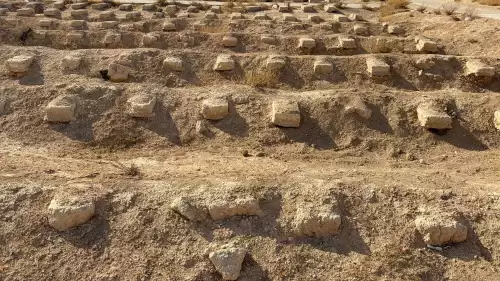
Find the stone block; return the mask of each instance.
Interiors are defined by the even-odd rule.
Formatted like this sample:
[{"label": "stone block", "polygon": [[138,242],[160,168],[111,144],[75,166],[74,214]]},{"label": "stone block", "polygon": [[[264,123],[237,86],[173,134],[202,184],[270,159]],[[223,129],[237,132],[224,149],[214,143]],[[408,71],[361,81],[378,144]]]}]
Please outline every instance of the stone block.
[{"label": "stone block", "polygon": [[168,57],[164,59],[163,63],[163,67],[171,71],[184,71],[184,68],[182,59],[177,57]]},{"label": "stone block", "polygon": [[132,11],[133,9],[133,8],[132,4],[122,4],[119,6],[119,10],[122,11]]},{"label": "stone block", "polygon": [[142,94],[138,94],[131,97],[127,100],[127,114],[132,117],[139,118],[149,118],[154,116],[154,110],[156,103],[156,97],[148,95]]},{"label": "stone block", "polygon": [[387,32],[390,34],[399,35],[405,33],[405,30],[401,27],[397,25],[390,25],[388,26],[387,27]]},{"label": "stone block", "polygon": [[250,5],[252,6],[246,6],[245,10],[247,11],[245,12],[258,12],[262,10],[262,7],[254,5]]},{"label": "stone block", "polygon": [[47,9],[44,10],[44,15],[48,17],[60,17],[61,15],[61,13],[59,9],[51,8]]},{"label": "stone block", "polygon": [[163,31],[175,31],[177,30],[176,26],[174,22],[166,21],[168,22],[164,22],[162,27]]},{"label": "stone block", "polygon": [[235,62],[231,55],[226,54],[222,54],[217,57],[213,70],[218,71],[229,71],[234,69],[236,64],[235,63]]},{"label": "stone block", "polygon": [[306,5],[302,6],[302,12],[307,13],[312,13],[316,12],[315,7],[314,5]]},{"label": "stone block", "polygon": [[249,197],[247,198],[238,198],[234,200],[224,200],[220,199],[209,202],[207,206],[209,214],[213,220],[221,220],[230,218],[234,216],[263,216],[263,212],[260,207],[258,200],[254,198]]},{"label": "stone block", "polygon": [[333,20],[336,22],[349,22],[349,18],[347,16],[340,14],[335,14]]},{"label": "stone block", "polygon": [[358,35],[367,35],[369,32],[368,27],[365,25],[359,24],[355,24],[353,28],[354,33]]},{"label": "stone block", "polygon": [[266,14],[268,13],[262,12],[261,13],[257,13],[254,17],[254,20],[270,20],[270,17]]},{"label": "stone block", "polygon": [[139,11],[133,11],[125,13],[125,19],[128,20],[133,21],[137,21],[141,20],[142,16],[142,13]]},{"label": "stone block", "polygon": [[218,14],[222,13],[222,10],[220,5],[215,5],[217,6],[212,6],[210,9],[211,12]]},{"label": "stone block", "polygon": [[106,34],[103,39],[103,44],[107,45],[111,45],[118,44],[121,42],[121,34],[119,33],[110,32]]},{"label": "stone block", "polygon": [[357,47],[356,41],[354,38],[344,37],[340,36],[342,37],[339,37],[339,47],[345,49],[356,49]]},{"label": "stone block", "polygon": [[88,17],[88,11],[86,10],[72,10],[70,13],[71,17],[74,19],[84,19]]},{"label": "stone block", "polygon": [[236,47],[238,43],[238,39],[234,36],[226,35],[228,36],[224,36],[222,40],[222,43],[224,47]]},{"label": "stone block", "polygon": [[217,14],[210,11],[207,11],[204,16],[205,19],[217,19]]},{"label": "stone block", "polygon": [[48,19],[43,19],[45,20],[40,20],[39,22],[39,26],[41,27],[48,28],[52,27],[52,26],[54,22],[54,20]]},{"label": "stone block", "polygon": [[34,9],[30,8],[21,8],[16,11],[16,15],[19,16],[23,16],[30,17],[35,15],[35,13]]},{"label": "stone block", "polygon": [[320,237],[327,237],[335,235],[339,233],[342,220],[340,215],[333,211],[320,205],[314,207],[311,203],[305,206],[303,205],[297,207],[294,219],[292,224],[295,232],[300,236]]},{"label": "stone block", "polygon": [[152,4],[145,4],[142,6],[142,10],[144,11],[155,12],[157,9],[156,5]]},{"label": "stone block", "polygon": [[79,2],[81,3],[75,3],[71,5],[71,9],[74,10],[78,10],[85,9],[87,7],[88,3],[84,2]]},{"label": "stone block", "polygon": [[362,21],[363,19],[361,15],[357,14],[350,14],[348,17],[349,20],[352,21]]},{"label": "stone block", "polygon": [[308,49],[312,49],[315,48],[316,44],[315,39],[307,37],[301,37],[303,38],[299,38],[299,41],[298,48]]},{"label": "stone block", "polygon": [[420,125],[421,126],[428,129],[452,129],[452,118],[448,115],[444,109],[439,106],[436,102],[430,101],[420,103],[417,108],[417,115]]},{"label": "stone block", "polygon": [[47,122],[66,123],[70,122],[70,121],[74,120],[75,116],[74,114],[76,106],[76,99],[72,96],[63,95],[58,97],[53,100],[46,106],[45,111],[45,119]]},{"label": "stone block", "polygon": [[314,14],[316,15],[310,15],[308,16],[308,20],[314,23],[319,23],[324,20],[320,17],[321,16]]},{"label": "stone block", "polygon": [[467,76],[488,77],[493,77],[495,74],[495,68],[487,65],[478,60],[470,60],[466,62],[466,74]]},{"label": "stone block", "polygon": [[175,5],[169,5],[164,8],[165,13],[171,16],[174,16],[177,11],[177,6]]},{"label": "stone block", "polygon": [[85,29],[87,27],[86,22],[87,21],[81,20],[73,20],[68,22],[71,28],[76,29]]},{"label": "stone block", "polygon": [[111,7],[110,4],[106,3],[96,3],[91,5],[91,8],[95,10],[98,10],[102,11],[110,8]]},{"label": "stone block", "polygon": [[115,82],[123,82],[127,80],[130,72],[130,68],[129,67],[116,62],[111,62],[108,68],[108,74],[110,78],[110,81]]},{"label": "stone block", "polygon": [[44,10],[44,4],[40,2],[29,2],[23,7],[26,8],[30,8],[34,10],[35,14],[43,14]]},{"label": "stone block", "polygon": [[143,37],[143,44],[146,46],[153,46],[157,41],[158,43],[159,38],[160,38],[158,34],[152,33],[148,33],[150,34],[145,34]]},{"label": "stone block", "polygon": [[98,18],[99,21],[108,21],[115,20],[116,18],[114,11],[106,11],[99,13]]},{"label": "stone block", "polygon": [[275,71],[280,70],[285,67],[286,63],[286,59],[285,56],[277,55],[272,55],[268,57],[266,61],[266,67],[268,70]]},{"label": "stone block", "polygon": [[494,127],[498,130],[500,130],[500,110],[498,110],[494,112],[494,121],[493,119],[494,123]]},{"label": "stone block", "polygon": [[430,215],[422,215],[416,218],[415,223],[418,232],[422,235],[424,242],[428,245],[432,245],[439,246],[450,243],[457,243],[465,241],[467,238],[468,231],[467,227],[454,219],[448,215],[441,216],[438,214],[434,214]]},{"label": "stone block", "polygon": [[324,11],[328,13],[333,13],[338,11],[338,9],[333,5],[325,5],[324,7]]},{"label": "stone block", "polygon": [[8,14],[9,10],[10,9],[4,8],[0,8],[0,16],[6,16]]},{"label": "stone block", "polygon": [[243,19],[243,18],[242,14],[237,12],[234,12],[230,14],[229,18],[232,20],[234,20]]},{"label": "stone block", "polygon": [[52,6],[53,8],[58,9],[60,10],[65,9],[66,5],[64,1],[56,1],[58,2],[54,2]]},{"label": "stone block", "polygon": [[188,6],[186,10],[188,13],[196,13],[198,12],[198,8],[196,6],[192,5],[190,6]]},{"label": "stone block", "polygon": [[319,75],[324,75],[329,74],[333,72],[333,64],[323,59],[319,59],[314,62],[314,72]]},{"label": "stone block", "polygon": [[84,200],[79,198],[54,198],[50,203],[48,210],[48,221],[49,225],[59,231],[64,231],[69,229],[80,225],[90,220],[95,213],[95,205],[92,201],[88,200]]},{"label": "stone block", "polygon": [[204,100],[202,103],[201,111],[204,118],[210,120],[220,120],[226,117],[229,113],[229,107],[227,99],[223,98],[211,98]]},{"label": "stone block", "polygon": [[291,9],[285,4],[281,5],[279,5],[277,9],[279,13],[280,12],[285,13],[290,13],[291,11]]},{"label": "stone block", "polygon": [[29,55],[20,55],[11,58],[6,61],[6,67],[9,72],[16,74],[22,74],[28,72],[31,65],[34,60],[34,57]]},{"label": "stone block", "polygon": [[210,252],[209,257],[215,268],[221,275],[223,280],[237,280],[240,274],[241,269],[244,258],[246,254],[246,249],[231,246],[227,245],[222,249],[212,252]]},{"label": "stone block", "polygon": [[77,55],[68,55],[63,58],[61,63],[63,68],[69,70],[76,70],[80,65],[82,61],[82,57]]},{"label": "stone block", "polygon": [[299,127],[301,118],[300,115],[300,110],[297,102],[285,100],[276,100],[272,102],[271,122],[276,125],[283,127]]},{"label": "stone block", "polygon": [[67,41],[70,42],[75,42],[83,40],[84,36],[84,33],[80,32],[69,32],[66,36]]},{"label": "stone block", "polygon": [[386,76],[390,75],[390,66],[386,63],[380,59],[372,57],[366,59],[367,69],[368,73],[372,76]]},{"label": "stone block", "polygon": [[191,221],[202,221],[206,219],[206,215],[204,211],[195,204],[193,200],[187,197],[176,197],[170,205],[171,209],[185,218]]},{"label": "stone block", "polygon": [[103,21],[101,24],[101,28],[104,29],[116,29],[119,25],[119,21]]},{"label": "stone block", "polygon": [[433,41],[426,39],[420,39],[416,45],[416,49],[420,52],[433,53],[438,51],[438,47],[436,43]]},{"label": "stone block", "polygon": [[277,40],[275,36],[271,35],[265,35],[265,34],[261,36],[261,39],[262,43],[273,45],[277,44]]},{"label": "stone block", "polygon": [[283,14],[283,21],[289,22],[293,22],[297,21],[297,18],[292,14],[287,13]]}]

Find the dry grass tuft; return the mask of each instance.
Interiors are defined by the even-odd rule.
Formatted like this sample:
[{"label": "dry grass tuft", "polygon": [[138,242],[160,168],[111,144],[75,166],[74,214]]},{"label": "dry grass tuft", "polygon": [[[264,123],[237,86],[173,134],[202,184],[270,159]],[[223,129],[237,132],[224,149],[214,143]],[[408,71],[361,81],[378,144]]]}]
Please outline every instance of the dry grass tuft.
[{"label": "dry grass tuft", "polygon": [[384,17],[392,15],[396,13],[396,9],[392,6],[390,5],[384,5],[380,7],[379,12],[379,17]]},{"label": "dry grass tuft", "polygon": [[474,19],[478,17],[476,8],[472,7],[468,7],[465,11],[463,15],[465,19],[466,17],[467,19],[467,17],[471,19]]},{"label": "dry grass tuft", "polygon": [[452,15],[457,11],[458,7],[459,7],[457,3],[446,3],[442,5],[441,8],[442,13],[443,13],[447,15]]},{"label": "dry grass tuft", "polygon": [[419,5],[421,6],[418,6],[416,10],[421,13],[425,12],[426,11],[426,7],[423,5]]},{"label": "dry grass tuft", "polygon": [[245,73],[245,84],[249,85],[253,87],[262,87],[273,88],[277,86],[279,82],[278,76],[279,78],[278,72],[274,71],[264,70],[262,71],[250,71]]}]

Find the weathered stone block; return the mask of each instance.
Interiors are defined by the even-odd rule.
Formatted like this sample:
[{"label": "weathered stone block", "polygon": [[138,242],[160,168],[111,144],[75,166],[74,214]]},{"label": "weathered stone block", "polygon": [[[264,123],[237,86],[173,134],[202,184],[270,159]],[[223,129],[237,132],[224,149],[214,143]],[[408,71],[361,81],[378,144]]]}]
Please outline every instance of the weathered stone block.
[{"label": "weathered stone block", "polygon": [[34,59],[34,57],[33,56],[25,55],[19,55],[21,56],[16,56],[11,58],[6,61],[6,67],[9,72],[17,74],[27,73]]},{"label": "weathered stone block", "polygon": [[349,22],[349,18],[347,16],[340,14],[335,14],[333,19],[334,19],[335,22]]},{"label": "weathered stone block", "polygon": [[63,68],[69,70],[76,70],[80,65],[82,61],[82,57],[81,56],[73,55],[68,55],[63,58],[61,63]]},{"label": "weathered stone block", "polygon": [[83,40],[84,36],[84,33],[80,32],[69,32],[66,36],[67,41],[70,42],[75,42]]},{"label": "weathered stone block", "polygon": [[333,13],[339,10],[333,5],[325,5],[324,7],[324,11],[328,13]]},{"label": "weathered stone block", "polygon": [[177,30],[176,26],[174,22],[166,21],[168,22],[164,22],[162,27],[164,31],[175,31]]},{"label": "weathered stone block", "polygon": [[357,14],[350,14],[348,17],[349,20],[352,21],[362,21],[363,19],[361,15]]},{"label": "weathered stone block", "polygon": [[70,13],[71,17],[75,19],[84,19],[88,17],[88,11],[86,10],[72,10]]},{"label": "weathered stone block", "polygon": [[186,10],[187,12],[192,13],[196,13],[198,12],[198,8],[196,6],[190,5],[192,6],[188,6]]},{"label": "weathered stone block", "polygon": [[468,228],[454,219],[446,215],[442,216],[436,215],[423,215],[416,218],[415,223],[416,227],[418,231],[423,237],[425,243],[429,245],[436,245],[438,246],[452,242],[453,243],[458,243],[467,240]]},{"label": "weathered stone block", "polygon": [[314,14],[315,15],[310,15],[308,16],[308,20],[314,23],[318,23],[324,20],[318,15]]},{"label": "weathered stone block", "polygon": [[277,9],[279,11],[277,12],[287,13],[291,12],[291,9],[285,4],[281,5],[279,5]]},{"label": "weathered stone block", "polygon": [[142,13],[139,11],[133,11],[125,13],[125,19],[128,20],[133,21],[137,21],[141,20],[142,16]]},{"label": "weathered stone block", "polygon": [[157,10],[157,9],[156,5],[152,4],[145,4],[142,6],[142,10],[145,11],[153,12]]},{"label": "weathered stone block", "polygon": [[366,25],[356,24],[353,28],[354,33],[358,35],[367,35],[369,32],[368,27]]},{"label": "weathered stone block", "polygon": [[174,71],[184,71],[183,60],[177,57],[168,57],[164,59],[163,63],[163,67],[169,70]]},{"label": "weathered stone block", "polygon": [[64,231],[69,229],[80,225],[88,221],[95,213],[95,205],[92,201],[79,199],[80,198],[54,198],[51,202],[48,208],[48,223],[54,228],[59,231]]},{"label": "weathered stone block", "polygon": [[313,49],[316,45],[315,39],[306,37],[303,37],[299,39],[299,41],[298,48],[309,49]]},{"label": "weathered stone block", "polygon": [[386,63],[380,59],[371,57],[366,59],[367,69],[368,73],[372,76],[386,76],[390,75],[390,66]]},{"label": "weathered stone block", "polygon": [[339,47],[345,49],[356,49],[357,47],[356,41],[354,38],[344,37],[340,36],[342,37],[339,37]]},{"label": "weathered stone block", "polygon": [[342,220],[340,215],[326,208],[321,208],[321,206],[299,206],[296,211],[293,226],[296,233],[301,236],[320,237],[326,237],[338,234],[339,233]]},{"label": "weathered stone block", "polygon": [[67,123],[75,119],[74,113],[76,106],[76,99],[72,96],[63,95],[58,97],[53,100],[46,106],[45,111],[45,120],[48,122],[56,122]]},{"label": "weathered stone block", "polygon": [[79,2],[81,3],[75,3],[71,5],[71,9],[74,10],[78,10],[85,9],[87,7],[88,3],[84,2]]},{"label": "weathered stone block", "polygon": [[108,32],[103,39],[103,44],[107,45],[112,44],[119,44],[121,41],[121,35],[120,33]]},{"label": "weathered stone block", "polygon": [[354,98],[345,106],[345,110],[346,114],[355,114],[363,118],[363,119],[367,119],[371,118],[372,114],[372,110],[368,108],[367,104],[362,100],[359,98]]},{"label": "weathered stone block", "polygon": [[297,21],[297,19],[293,14],[289,14],[285,13],[287,14],[283,14],[283,21],[289,22],[293,22]]},{"label": "weathered stone block", "polygon": [[86,26],[86,21],[82,20],[73,20],[69,22],[70,27],[74,29],[82,29],[86,28],[87,24]]},{"label": "weathered stone block", "polygon": [[211,98],[204,100],[202,103],[201,111],[204,118],[210,120],[220,120],[226,117],[229,113],[229,107],[227,99],[223,98]]},{"label": "weathered stone block", "polygon": [[199,208],[190,198],[186,197],[179,197],[175,199],[174,199],[170,205],[171,209],[187,219],[191,221],[202,221],[206,219],[206,215],[204,211]]},{"label": "weathered stone block", "polygon": [[217,14],[213,12],[209,11],[207,11],[204,16],[205,19],[217,19]]},{"label": "weathered stone block", "polygon": [[435,102],[430,101],[428,102],[422,102],[417,108],[417,116],[421,126],[430,129],[452,129],[452,118]]},{"label": "weathered stone block", "polygon": [[142,94],[138,94],[131,97],[127,100],[127,112],[129,116],[139,118],[149,118],[154,116],[154,108],[156,104],[156,97]]},{"label": "weathered stone block", "polygon": [[286,63],[286,59],[284,56],[278,55],[272,55],[268,57],[266,63],[266,68],[269,70],[273,71],[280,70],[285,67]]},{"label": "weathered stone block", "polygon": [[218,220],[227,219],[234,216],[263,216],[263,211],[261,210],[257,199],[253,198],[238,198],[234,200],[214,200],[208,203],[207,207],[210,215],[213,220]]},{"label": "weathered stone block", "polygon": [[108,74],[110,78],[110,81],[115,82],[123,82],[127,80],[130,72],[130,68],[127,66],[120,64],[116,62],[111,62],[108,68]]},{"label": "weathered stone block", "polygon": [[307,13],[311,13],[315,12],[315,6],[313,5],[306,5],[302,6],[302,12]]},{"label": "weathered stone block", "polygon": [[241,19],[243,18],[242,14],[237,12],[234,12],[230,14],[229,18],[232,20],[236,20]]},{"label": "weathered stone block", "polygon": [[217,57],[213,70],[218,71],[229,71],[234,69],[236,64],[235,63],[235,62],[231,55],[223,54],[222,54]]},{"label": "weathered stone block", "polygon": [[427,52],[431,53],[436,52],[438,51],[438,47],[436,43],[433,41],[426,39],[420,39],[416,45],[416,49],[420,52]]},{"label": "weathered stone block", "polygon": [[106,11],[99,13],[98,17],[99,21],[108,21],[115,20],[116,18],[114,11]]},{"label": "weathered stone block", "polygon": [[225,246],[225,248],[209,253],[209,258],[215,267],[217,271],[221,274],[223,280],[237,280],[239,276],[242,267],[242,263],[246,254],[246,249],[229,246]]},{"label": "weathered stone block", "polygon": [[401,27],[397,25],[391,25],[387,26],[387,31],[390,35],[391,34],[397,35],[405,33],[405,30]]},{"label": "weathered stone block", "polygon": [[314,72],[317,74],[322,75],[329,74],[333,72],[333,64],[323,59],[319,59],[314,62]]},{"label": "weathered stone block", "polygon": [[19,16],[23,16],[30,17],[35,15],[35,13],[34,9],[30,8],[21,8],[16,11],[16,15]]},{"label": "weathered stone block", "polygon": [[498,110],[494,112],[494,116],[492,117],[494,117],[493,121],[494,123],[494,127],[498,130],[500,130],[500,110]]},{"label": "weathered stone block", "polygon": [[300,110],[297,102],[285,100],[276,100],[272,102],[271,122],[276,125],[283,127],[299,127],[301,118],[300,115]]},{"label": "weathered stone block", "polygon": [[118,27],[119,23],[119,21],[105,21],[101,22],[101,28],[104,29],[116,29]]},{"label": "weathered stone block", "polygon": [[261,40],[263,43],[273,45],[277,43],[277,40],[275,36],[271,35],[262,35],[261,38]]},{"label": "weathered stone block", "polygon": [[66,6],[64,1],[56,1],[52,6],[54,7],[52,8],[58,9],[60,10],[65,8]]},{"label": "weathered stone block", "polygon": [[44,15],[48,17],[60,17],[61,15],[61,13],[59,9],[51,8],[47,9],[44,10]]},{"label": "weathered stone block", "polygon": [[262,7],[254,5],[250,5],[252,6],[246,6],[245,10],[247,11],[245,12],[258,12],[262,10]]},{"label": "weathered stone block", "polygon": [[238,43],[238,39],[234,36],[226,35],[228,36],[224,36],[222,40],[222,43],[224,47],[236,47]]},{"label": "weathered stone block", "polygon": [[254,17],[254,20],[268,20],[271,18],[266,14],[268,13],[262,12],[261,13],[257,13]]},{"label": "weathered stone block", "polygon": [[53,20],[49,19],[43,19],[45,20],[40,20],[39,22],[39,26],[41,27],[48,28],[52,27],[52,26],[54,22]]},{"label": "weathered stone block", "polygon": [[110,4],[106,3],[96,3],[91,5],[91,8],[95,10],[102,10],[100,11],[108,9],[111,7]]},{"label": "weathered stone block", "polygon": [[495,74],[495,68],[487,65],[478,60],[471,60],[466,62],[466,75],[469,76],[471,75],[481,77],[493,77]]},{"label": "weathered stone block", "polygon": [[122,4],[119,6],[119,10],[124,11],[132,11],[133,7],[132,4]]}]

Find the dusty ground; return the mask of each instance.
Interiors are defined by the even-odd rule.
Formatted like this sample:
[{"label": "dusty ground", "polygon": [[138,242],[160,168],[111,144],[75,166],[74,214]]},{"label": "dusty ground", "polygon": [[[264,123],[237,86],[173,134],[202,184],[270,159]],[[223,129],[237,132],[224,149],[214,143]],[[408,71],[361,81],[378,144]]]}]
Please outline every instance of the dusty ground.
[{"label": "dusty ground", "polygon": [[[492,121],[494,111],[500,109],[498,55],[500,38],[495,20],[456,21],[445,16],[405,12],[383,19],[406,28],[406,35],[396,36],[383,33],[377,12],[361,10],[373,35],[393,41],[390,52],[376,53],[392,64],[390,80],[375,80],[366,75],[365,58],[372,54],[369,35],[358,38],[359,48],[346,53],[333,47],[336,36],[350,33],[353,23],[344,23],[338,31],[325,31],[314,24],[258,23],[248,19],[232,26],[244,44],[234,49],[223,48],[219,41],[227,29],[192,29],[200,13],[174,34],[162,33],[166,44],[145,48],[140,42],[144,32],[120,30],[134,44],[108,47],[100,45],[103,33],[95,22],[89,22],[90,45],[65,45],[59,40],[65,36],[65,24],[48,31],[53,40],[29,39],[24,46],[16,39],[27,27],[36,27],[38,17],[25,19],[16,27],[2,25],[0,62],[23,52],[36,55],[36,63],[26,77],[19,79],[8,76],[2,63],[0,101],[6,101],[0,120],[0,280],[222,280],[207,256],[210,251],[228,243],[248,249],[239,280],[305,280],[500,281],[500,184],[500,142]],[[179,196],[191,197],[198,202],[210,202],[216,199],[230,200],[252,196],[258,200],[264,216],[237,216],[226,220],[190,222],[171,210],[169,204]],[[289,227],[299,200],[322,204],[335,199],[343,219],[340,234],[326,238],[298,237]],[[447,245],[440,251],[427,248],[413,221],[426,207],[453,214],[469,230],[466,242]],[[76,195],[96,201],[98,213],[82,226],[58,233],[47,222],[47,208],[54,195]],[[415,111],[420,101],[431,98],[442,101],[453,118],[453,128],[442,136],[420,128]],[[257,71],[268,54],[287,54],[289,64],[271,88],[250,87],[245,81],[245,72]],[[298,101],[302,120],[300,128],[281,128],[270,125],[270,103],[277,98]],[[76,119],[68,124],[49,124],[43,120],[46,103],[64,93],[77,97]],[[413,39],[420,34],[439,42],[440,53],[432,55],[438,65],[430,72],[437,81],[420,76],[413,61],[428,54],[415,54]],[[101,80],[97,72],[122,53],[130,53],[136,67],[127,83],[113,83]],[[152,119],[134,119],[125,114],[126,99],[135,93],[154,94],[158,99]],[[201,100],[215,96],[229,99],[229,115],[221,121],[202,120],[199,111]],[[497,75],[487,83],[464,78],[464,63],[473,56],[497,68]],[[162,73],[161,59],[170,54],[182,55],[192,66],[187,74]],[[241,67],[226,75],[210,71],[218,53],[234,54]],[[71,73],[60,70],[60,58],[75,51],[86,56],[86,65]],[[314,57],[328,55],[337,70],[324,78],[311,73]],[[314,37],[325,46],[305,55],[294,48],[298,37],[306,34]],[[361,99],[373,113],[368,120],[346,111],[347,104]],[[259,35],[265,33],[278,35],[280,43],[273,47],[259,44]],[[196,132],[195,123],[201,120],[209,131],[204,136]],[[164,20],[150,21],[152,31]],[[176,35],[187,41],[172,42]],[[213,26],[226,26],[223,19]],[[304,21],[308,16],[295,12]],[[130,172],[134,165],[138,174]]]}]

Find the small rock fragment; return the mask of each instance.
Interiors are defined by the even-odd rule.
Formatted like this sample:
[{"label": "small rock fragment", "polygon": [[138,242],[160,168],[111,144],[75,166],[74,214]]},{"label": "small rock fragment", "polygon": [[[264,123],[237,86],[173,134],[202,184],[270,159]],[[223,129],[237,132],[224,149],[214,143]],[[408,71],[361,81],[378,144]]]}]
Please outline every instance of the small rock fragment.
[{"label": "small rock fragment", "polygon": [[202,113],[204,118],[210,120],[220,120],[227,116],[229,113],[229,108],[227,99],[221,98],[211,98],[204,100],[202,104]]},{"label": "small rock fragment", "polygon": [[495,68],[487,65],[478,60],[471,60],[466,62],[466,74],[467,76],[486,77],[493,77],[495,74]]},{"label": "small rock fragment", "polygon": [[163,63],[163,67],[169,70],[173,71],[177,71],[179,72],[184,71],[184,68],[182,59],[177,57],[168,57],[164,59]]},{"label": "small rock fragment", "polygon": [[390,67],[388,64],[381,60],[377,58],[372,57],[366,59],[367,69],[368,73],[372,76],[386,76],[390,75]]},{"label": "small rock fragment", "polygon": [[62,64],[63,68],[69,70],[73,70],[77,69],[80,65],[82,60],[82,57],[80,56],[68,55],[62,59]]},{"label": "small rock fragment", "polygon": [[206,217],[205,213],[193,204],[191,199],[186,197],[179,197],[175,199],[174,199],[170,205],[170,208],[181,215],[187,219],[191,221],[203,221]]},{"label": "small rock fragment", "polygon": [[238,43],[238,39],[234,36],[226,35],[228,36],[224,36],[222,40],[222,43],[224,47],[236,47]]},{"label": "small rock fragment", "polygon": [[423,237],[425,243],[431,245],[435,245],[440,246],[449,243],[457,243],[465,241],[467,238],[467,234],[468,232],[467,227],[457,221],[450,216],[446,214],[439,215],[423,215],[418,217],[415,221],[416,228]]},{"label": "small rock fragment", "polygon": [[436,102],[430,101],[426,102],[422,102],[417,108],[417,115],[421,126],[430,129],[452,129],[452,119]]},{"label": "small rock fragment", "polygon": [[139,95],[135,95],[128,99],[127,104],[127,112],[131,117],[142,118],[149,118],[154,116],[154,108],[156,104],[156,97],[148,95],[141,94],[137,94]]},{"label": "small rock fragment", "polygon": [[21,56],[16,56],[7,60],[6,62],[6,66],[9,72],[16,74],[22,74],[27,73],[34,59],[34,57],[33,56],[23,55],[19,55]]},{"label": "small rock fragment", "polygon": [[234,69],[235,68],[235,64],[234,60],[231,55],[226,54],[222,54],[217,57],[216,62],[213,68],[213,70],[218,71],[229,71]]},{"label": "small rock fragment", "polygon": [[239,276],[242,267],[242,263],[247,252],[245,249],[236,247],[227,246],[222,249],[209,253],[209,258],[214,265],[216,269],[222,276],[222,280],[237,280]]},{"label": "small rock fragment", "polygon": [[51,202],[48,208],[48,223],[54,228],[59,231],[64,231],[76,226],[78,226],[88,221],[95,213],[95,206],[93,202],[88,200],[83,200],[79,198],[54,198]]},{"label": "small rock fragment", "polygon": [[48,122],[54,122],[67,123],[75,119],[74,113],[76,106],[76,101],[75,96],[63,95],[58,97],[53,100],[46,106],[45,111],[45,120]]},{"label": "small rock fragment", "polygon": [[275,100],[272,104],[272,111],[271,122],[277,126],[286,127],[299,127],[300,123],[300,112],[299,107],[297,102],[285,100]]}]

